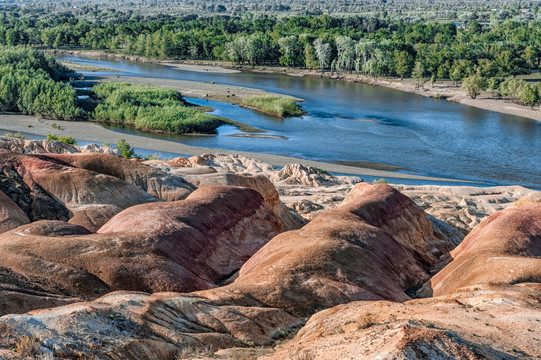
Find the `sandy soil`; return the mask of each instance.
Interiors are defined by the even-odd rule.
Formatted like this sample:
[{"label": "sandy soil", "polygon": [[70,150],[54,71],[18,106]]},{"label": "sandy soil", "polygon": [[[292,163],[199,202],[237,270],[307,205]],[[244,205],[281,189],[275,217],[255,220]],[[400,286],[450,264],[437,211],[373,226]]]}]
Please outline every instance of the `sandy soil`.
[{"label": "sandy soil", "polygon": [[222,74],[239,73],[240,70],[231,69],[217,66],[209,65],[203,65],[178,63],[164,62],[160,62],[160,64],[172,67],[179,70],[198,72],[209,73],[218,73]]},{"label": "sandy soil", "polygon": [[[101,143],[108,142],[114,144],[124,138],[132,147],[153,151],[166,152],[187,155],[199,155],[205,153],[239,154],[266,162],[276,166],[284,166],[288,164],[297,163],[324,169],[330,172],[388,178],[424,180],[428,181],[465,182],[461,180],[457,180],[400,173],[327,163],[271,154],[238,151],[191,146],[171,141],[136,135],[124,134],[106,129],[96,123],[80,121],[39,120],[35,117],[20,115],[0,115],[0,130],[16,133],[26,133],[44,136],[51,134],[74,137],[78,141]],[[64,129],[60,130],[51,127],[52,123],[56,123]]]}]

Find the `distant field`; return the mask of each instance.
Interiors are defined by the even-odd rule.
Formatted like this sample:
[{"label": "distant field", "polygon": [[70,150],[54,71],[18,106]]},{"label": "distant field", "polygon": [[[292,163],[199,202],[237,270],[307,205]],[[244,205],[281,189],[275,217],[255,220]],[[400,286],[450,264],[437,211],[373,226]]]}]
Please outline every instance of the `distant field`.
[{"label": "distant field", "polygon": [[530,74],[526,75],[518,75],[517,78],[520,79],[532,81],[541,81],[541,72],[539,71],[534,71]]}]

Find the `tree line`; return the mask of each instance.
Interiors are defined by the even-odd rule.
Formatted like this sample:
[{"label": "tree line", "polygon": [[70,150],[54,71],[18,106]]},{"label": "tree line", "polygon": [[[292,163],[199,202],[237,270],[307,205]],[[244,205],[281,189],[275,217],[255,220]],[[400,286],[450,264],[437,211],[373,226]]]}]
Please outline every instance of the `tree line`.
[{"label": "tree line", "polygon": [[61,81],[73,75],[71,71],[57,63],[54,58],[34,49],[19,47],[5,47],[0,50],[0,111],[15,112],[58,119],[73,119],[83,116],[84,112],[77,106],[76,92],[70,85]]},{"label": "tree line", "polygon": [[41,16],[27,17],[4,16],[0,21],[0,43],[7,46],[20,44],[56,48],[80,48],[109,51],[160,59],[225,60],[250,66],[280,65],[294,68],[315,69],[324,72],[361,74],[367,76],[394,76],[415,78],[420,87],[427,82],[449,79],[458,85],[467,78],[468,87],[493,89],[508,77],[529,73],[539,69],[541,54],[541,22],[508,20],[482,24],[472,20],[465,26],[449,22],[405,21],[401,19],[382,18],[371,15],[339,17],[310,15],[282,17],[248,14],[241,17],[220,16],[200,17],[194,15],[179,17],[170,16],[154,17],[143,17],[137,14],[128,15],[119,11],[115,21],[91,22],[69,13],[47,14],[46,18]]},{"label": "tree line", "polygon": [[372,16],[333,17],[329,16],[295,16],[278,18],[268,15],[236,17],[219,16],[205,17],[190,16],[186,17],[145,20],[120,17],[118,22],[94,23],[60,14],[53,21],[7,18],[0,22],[0,45],[32,45],[53,48],[77,47],[112,51],[151,58],[176,59],[226,60],[254,66],[270,65],[360,73],[370,76],[393,76],[408,77],[416,74],[438,79],[449,79],[458,82],[476,72],[486,78],[511,76],[527,73],[538,68],[541,55],[541,22],[498,21],[486,26],[473,21],[466,28],[447,22],[423,22],[409,23],[382,19]]}]

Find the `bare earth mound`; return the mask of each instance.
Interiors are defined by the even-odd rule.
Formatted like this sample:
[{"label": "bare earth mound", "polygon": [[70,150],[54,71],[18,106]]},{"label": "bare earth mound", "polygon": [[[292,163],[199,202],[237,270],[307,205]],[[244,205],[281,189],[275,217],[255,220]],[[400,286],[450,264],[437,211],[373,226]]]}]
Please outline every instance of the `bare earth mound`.
[{"label": "bare earth mound", "polygon": [[153,203],[130,208],[114,217],[96,234],[83,235],[80,229],[63,222],[45,222],[29,224],[0,235],[0,264],[21,274],[41,278],[46,282],[51,283],[52,289],[61,288],[66,289],[70,295],[93,297],[110,290],[175,291],[190,291],[210,288],[231,275],[256,251],[281,230],[278,219],[265,204],[263,199],[255,190],[231,187],[209,187],[196,191],[185,200],[167,203]]},{"label": "bare earth mound", "polygon": [[459,246],[451,252],[453,261],[431,279],[419,292],[419,296],[443,295],[451,293],[462,287],[478,284],[512,284],[533,282],[541,283],[541,202],[525,202],[515,207],[500,211],[487,218],[470,233]]}]

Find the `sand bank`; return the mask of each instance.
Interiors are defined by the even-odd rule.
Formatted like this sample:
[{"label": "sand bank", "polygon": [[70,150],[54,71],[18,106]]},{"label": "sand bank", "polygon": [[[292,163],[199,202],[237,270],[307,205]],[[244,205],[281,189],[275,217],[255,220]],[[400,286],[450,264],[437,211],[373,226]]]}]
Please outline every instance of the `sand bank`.
[{"label": "sand bank", "polygon": [[[79,141],[98,143],[108,142],[113,144],[124,138],[132,147],[153,151],[173,153],[193,156],[208,153],[238,154],[257,159],[271,164],[275,166],[283,166],[293,163],[298,163],[323,169],[329,172],[365,176],[388,178],[446,182],[458,182],[463,183],[467,181],[401,173],[315,161],[291,157],[269,154],[191,146],[172,141],[116,132],[105,128],[98,124],[93,122],[77,121],[39,120],[35,117],[22,115],[0,115],[0,130],[8,131],[14,133],[20,132],[44,136],[48,134],[54,134],[72,137]],[[54,122],[64,130],[59,130],[51,126]]]}]

